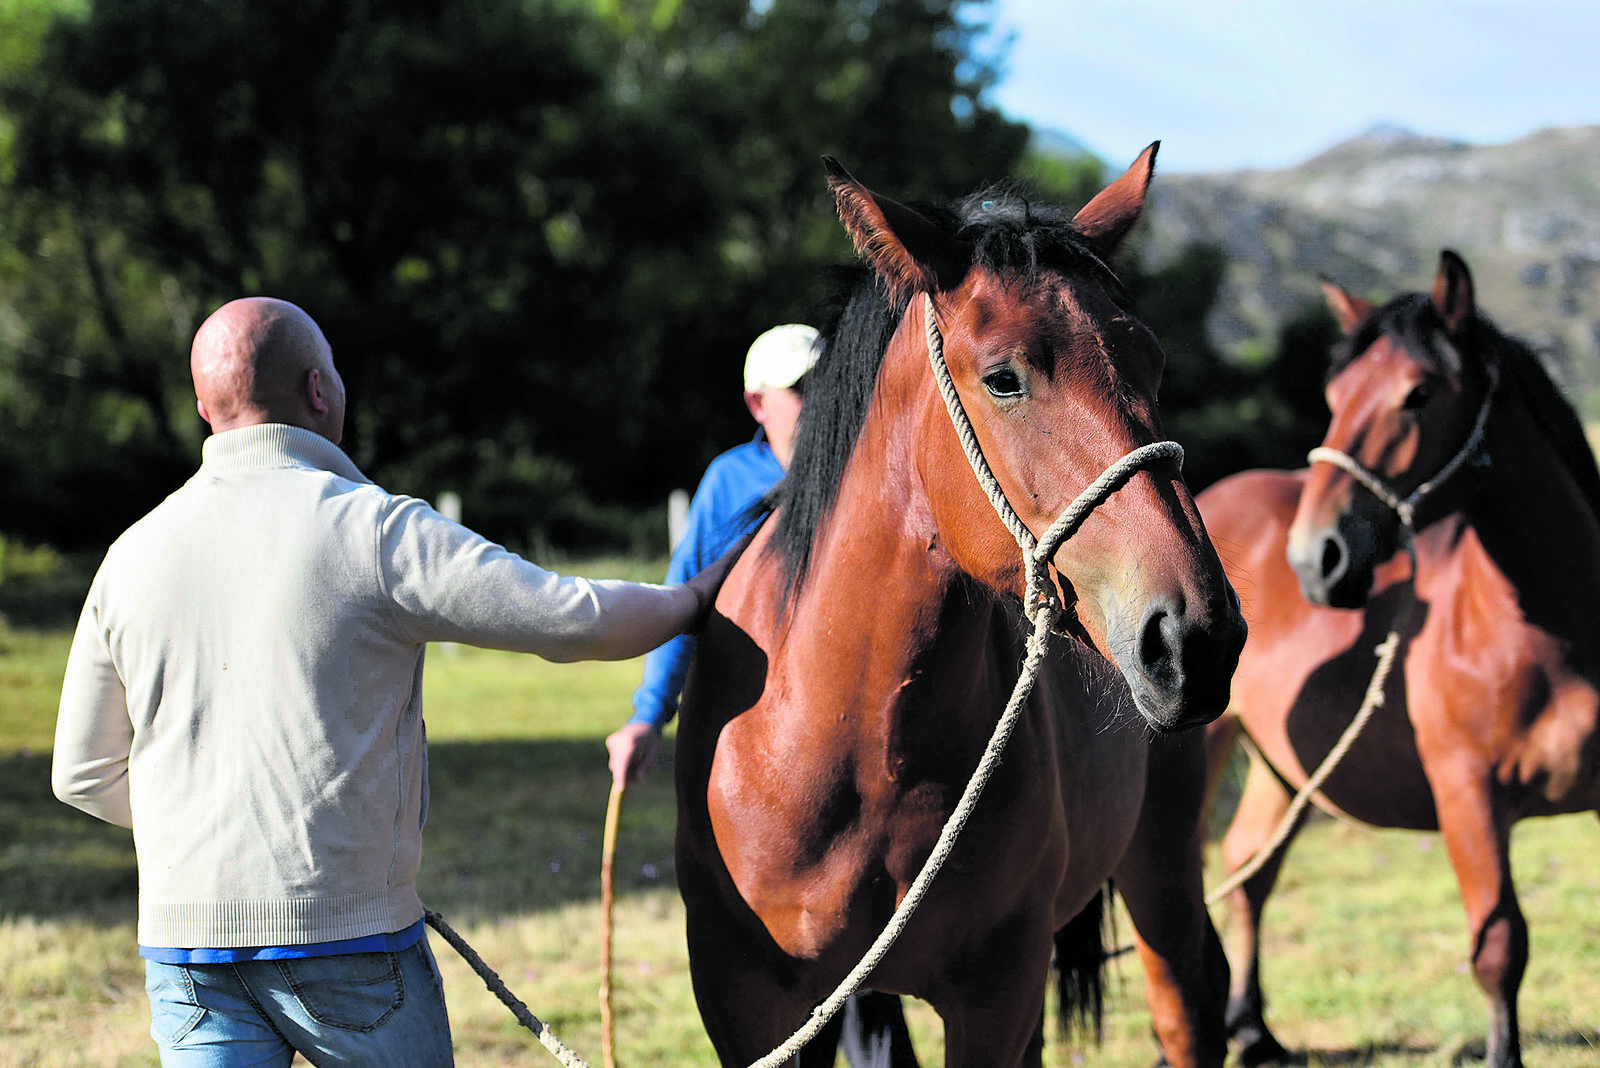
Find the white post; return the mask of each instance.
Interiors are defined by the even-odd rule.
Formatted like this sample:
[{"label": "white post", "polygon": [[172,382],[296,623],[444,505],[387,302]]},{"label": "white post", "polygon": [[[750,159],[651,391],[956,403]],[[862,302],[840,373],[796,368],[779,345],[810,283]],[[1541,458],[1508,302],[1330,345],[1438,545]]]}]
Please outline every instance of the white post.
[{"label": "white post", "polygon": [[691,495],[685,490],[677,488],[668,495],[668,518],[669,550],[675,550],[685,532]]}]

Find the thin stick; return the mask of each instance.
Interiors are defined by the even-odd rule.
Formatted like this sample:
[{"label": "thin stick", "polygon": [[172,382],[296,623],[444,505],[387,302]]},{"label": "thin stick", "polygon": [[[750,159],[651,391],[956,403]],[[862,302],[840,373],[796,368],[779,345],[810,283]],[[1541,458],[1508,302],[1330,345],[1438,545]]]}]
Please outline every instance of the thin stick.
[{"label": "thin stick", "polygon": [[621,807],[625,786],[614,783],[610,794],[604,830],[601,877],[601,893],[603,918],[600,997],[601,1003],[602,1049],[605,1068],[616,1068],[612,1003],[612,950],[614,895],[613,875],[615,851]]}]

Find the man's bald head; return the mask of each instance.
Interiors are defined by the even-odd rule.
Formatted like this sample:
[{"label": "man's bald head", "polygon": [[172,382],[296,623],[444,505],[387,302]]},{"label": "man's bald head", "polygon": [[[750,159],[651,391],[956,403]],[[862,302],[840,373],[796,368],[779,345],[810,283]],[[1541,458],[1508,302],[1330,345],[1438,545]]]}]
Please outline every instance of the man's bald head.
[{"label": "man's bald head", "polygon": [[284,423],[315,431],[336,444],[342,439],[345,398],[344,386],[334,366],[331,350],[318,325],[301,309],[286,301],[259,297],[234,300],[214,312],[199,328],[191,348],[191,370],[200,414],[216,433],[262,423]]}]

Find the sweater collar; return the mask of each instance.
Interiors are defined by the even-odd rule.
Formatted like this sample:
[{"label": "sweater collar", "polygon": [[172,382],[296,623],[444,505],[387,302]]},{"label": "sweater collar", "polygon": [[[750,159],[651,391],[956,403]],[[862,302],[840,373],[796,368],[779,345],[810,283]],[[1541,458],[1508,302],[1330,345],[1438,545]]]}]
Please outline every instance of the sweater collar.
[{"label": "sweater collar", "polygon": [[266,423],[241,428],[211,435],[202,444],[202,471],[219,473],[231,473],[289,467],[302,467],[328,471],[352,481],[364,483],[370,482],[339,447],[315,432],[286,424]]}]

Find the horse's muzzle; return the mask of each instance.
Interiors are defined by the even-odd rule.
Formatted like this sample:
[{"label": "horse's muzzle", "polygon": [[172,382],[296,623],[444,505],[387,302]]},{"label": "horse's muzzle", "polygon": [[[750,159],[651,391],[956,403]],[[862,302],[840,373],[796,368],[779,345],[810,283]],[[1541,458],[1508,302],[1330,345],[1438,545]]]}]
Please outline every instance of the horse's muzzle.
[{"label": "horse's muzzle", "polygon": [[1379,554],[1379,533],[1367,518],[1354,511],[1345,511],[1333,524],[1307,530],[1297,525],[1291,528],[1286,552],[1288,561],[1298,577],[1302,593],[1309,603],[1321,607],[1352,609],[1364,607],[1370,595]]},{"label": "horse's muzzle", "polygon": [[1225,598],[1198,611],[1178,598],[1159,598],[1147,603],[1136,634],[1128,643],[1113,643],[1124,652],[1117,657],[1140,712],[1152,727],[1161,731],[1178,730],[1211,722],[1227,708],[1233,674],[1243,647],[1247,631],[1234,590],[1227,586]]}]

